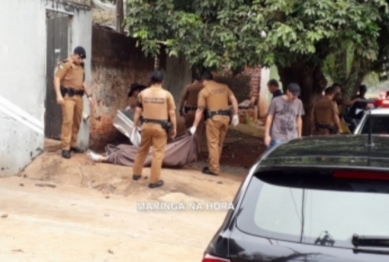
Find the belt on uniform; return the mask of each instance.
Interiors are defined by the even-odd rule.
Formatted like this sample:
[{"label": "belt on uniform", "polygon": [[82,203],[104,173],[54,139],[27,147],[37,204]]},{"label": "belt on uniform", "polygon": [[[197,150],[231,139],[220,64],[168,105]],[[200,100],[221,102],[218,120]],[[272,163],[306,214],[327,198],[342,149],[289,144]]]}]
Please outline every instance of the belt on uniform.
[{"label": "belt on uniform", "polygon": [[217,115],[227,116],[231,116],[231,111],[229,110],[218,110],[216,111],[209,111],[209,116],[211,117]]},{"label": "belt on uniform", "polygon": [[149,119],[144,118],[142,121],[144,122],[142,123],[153,123],[160,124],[164,122],[167,122],[167,120],[163,120]]},{"label": "belt on uniform", "polygon": [[337,127],[332,125],[326,124],[321,124],[317,122],[315,124],[315,128],[318,129],[325,129],[329,130],[330,134],[336,134],[337,130]]},{"label": "belt on uniform", "polygon": [[82,96],[84,95],[84,91],[82,90],[77,90],[73,88],[69,87],[64,87],[62,85],[60,89],[62,96],[65,96],[67,93],[69,97],[72,97],[76,95]]},{"label": "belt on uniform", "polygon": [[166,120],[162,120],[150,119],[144,118],[142,121],[142,123],[151,123],[160,124],[163,129],[164,129],[169,136],[171,129],[172,125],[170,121]]},{"label": "belt on uniform", "polygon": [[197,110],[198,107],[196,106],[185,106],[185,111],[192,111]]}]

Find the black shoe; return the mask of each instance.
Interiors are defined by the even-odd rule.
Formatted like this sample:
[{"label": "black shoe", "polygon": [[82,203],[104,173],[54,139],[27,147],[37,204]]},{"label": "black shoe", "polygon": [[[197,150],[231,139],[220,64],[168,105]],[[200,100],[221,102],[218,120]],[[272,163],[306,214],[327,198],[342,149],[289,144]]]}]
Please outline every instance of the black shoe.
[{"label": "black shoe", "polygon": [[62,157],[67,159],[71,159],[69,158],[71,157],[70,150],[63,150],[62,153]]},{"label": "black shoe", "polygon": [[159,180],[157,183],[153,183],[149,184],[149,188],[155,188],[160,187],[164,185],[164,181],[163,180]]},{"label": "black shoe", "polygon": [[210,169],[208,168],[210,167],[206,166],[204,168],[203,166],[202,172],[204,172]]},{"label": "black shoe", "polygon": [[82,148],[76,147],[71,147],[70,150],[71,152],[78,153],[84,153],[84,150],[80,149]]},{"label": "black shoe", "polygon": [[141,178],[141,175],[133,175],[133,180],[137,181],[138,180]]},{"label": "black shoe", "polygon": [[219,175],[213,172],[208,168],[204,168],[202,171],[202,173],[209,175],[217,176]]}]

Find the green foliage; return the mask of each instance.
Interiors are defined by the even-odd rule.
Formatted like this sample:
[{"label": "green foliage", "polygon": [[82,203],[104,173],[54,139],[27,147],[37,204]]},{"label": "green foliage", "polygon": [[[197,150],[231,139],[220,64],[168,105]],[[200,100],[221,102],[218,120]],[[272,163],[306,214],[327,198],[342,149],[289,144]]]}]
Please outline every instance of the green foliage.
[{"label": "green foliage", "polygon": [[[132,35],[140,40],[145,54],[156,55],[160,52],[160,44],[166,45],[169,55],[183,54],[191,64],[201,64],[211,68],[219,68],[223,66],[232,69],[238,69],[244,66],[269,65],[287,66],[301,59],[319,63],[330,54],[343,50],[348,50],[351,42],[355,55],[366,61],[376,61],[380,51],[379,41],[381,29],[384,25],[383,20],[387,15],[388,4],[383,0],[372,0],[366,1],[352,0],[199,0],[128,0],[128,5],[126,17],[126,25]],[[261,35],[261,30],[268,34],[264,39]]]}]

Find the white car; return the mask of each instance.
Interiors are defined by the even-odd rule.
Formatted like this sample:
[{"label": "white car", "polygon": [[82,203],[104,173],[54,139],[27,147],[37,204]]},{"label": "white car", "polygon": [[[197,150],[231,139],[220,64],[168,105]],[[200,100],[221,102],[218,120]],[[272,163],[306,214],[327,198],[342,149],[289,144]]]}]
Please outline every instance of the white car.
[{"label": "white car", "polygon": [[367,110],[365,111],[363,116],[359,122],[354,132],[355,135],[364,134],[368,134],[369,132],[370,116],[372,121],[371,124],[372,124],[371,128],[372,134],[379,135],[389,135],[389,108],[374,108],[376,109]]}]

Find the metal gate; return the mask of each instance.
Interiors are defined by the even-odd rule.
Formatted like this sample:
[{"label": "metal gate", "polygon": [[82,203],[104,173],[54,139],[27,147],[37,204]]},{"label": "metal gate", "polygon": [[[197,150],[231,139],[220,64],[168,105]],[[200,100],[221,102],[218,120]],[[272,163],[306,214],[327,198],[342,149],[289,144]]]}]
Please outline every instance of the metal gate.
[{"label": "metal gate", "polygon": [[46,77],[47,85],[45,104],[45,137],[59,140],[61,135],[61,131],[62,113],[60,105],[57,104],[53,81],[55,69],[59,62],[67,58],[69,53],[69,41],[71,17],[68,15],[63,13],[47,10],[46,13],[47,37],[47,62],[46,64],[47,68]]}]

